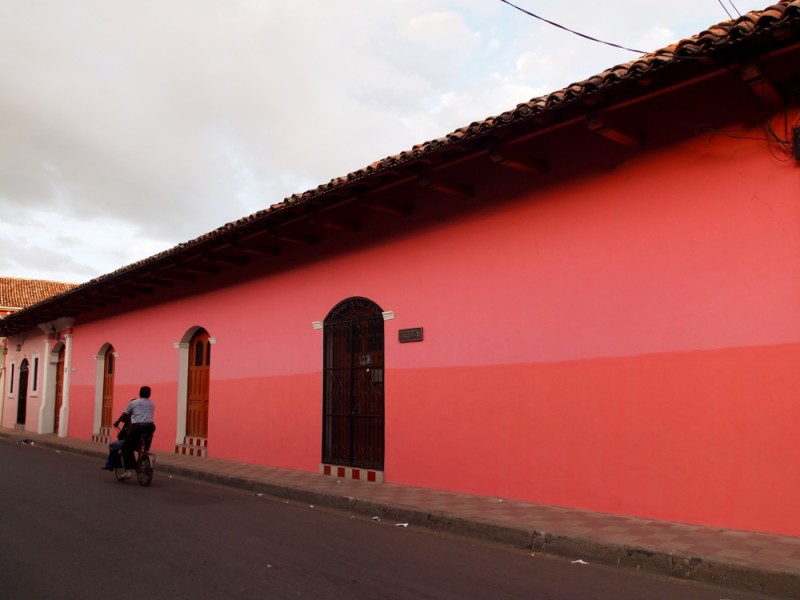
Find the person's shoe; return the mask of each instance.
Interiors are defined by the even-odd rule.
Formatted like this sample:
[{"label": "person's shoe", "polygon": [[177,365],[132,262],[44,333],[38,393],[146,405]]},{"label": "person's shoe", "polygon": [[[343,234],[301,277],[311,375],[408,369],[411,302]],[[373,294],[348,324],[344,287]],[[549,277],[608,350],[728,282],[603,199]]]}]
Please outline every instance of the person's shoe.
[{"label": "person's shoe", "polygon": [[130,470],[126,470],[121,476],[121,479],[128,479],[132,478],[133,475],[131,471]]}]

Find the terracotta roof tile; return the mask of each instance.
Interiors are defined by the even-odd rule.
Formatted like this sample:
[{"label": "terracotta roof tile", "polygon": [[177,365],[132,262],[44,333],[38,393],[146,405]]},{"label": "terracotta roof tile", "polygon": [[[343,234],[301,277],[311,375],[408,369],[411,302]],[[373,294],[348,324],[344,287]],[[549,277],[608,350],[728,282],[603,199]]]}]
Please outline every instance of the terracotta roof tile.
[{"label": "terracotta roof tile", "polygon": [[74,288],[77,284],[40,280],[4,277],[0,277],[0,309],[19,309],[28,307],[36,303]]}]

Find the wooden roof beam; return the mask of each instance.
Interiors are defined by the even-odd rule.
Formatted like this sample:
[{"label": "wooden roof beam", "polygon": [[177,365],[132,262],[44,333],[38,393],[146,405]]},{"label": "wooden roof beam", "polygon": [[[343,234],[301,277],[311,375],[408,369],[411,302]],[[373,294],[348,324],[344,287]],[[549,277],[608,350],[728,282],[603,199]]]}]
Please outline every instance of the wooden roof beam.
[{"label": "wooden roof beam", "polygon": [[221,273],[221,269],[219,267],[213,266],[200,265],[183,263],[180,263],[174,266],[184,271],[191,273],[195,273],[205,275],[215,275]]},{"label": "wooden roof beam", "polygon": [[642,144],[644,140],[641,134],[629,131],[623,129],[609,124],[602,117],[596,116],[591,116],[586,119],[586,126],[593,132],[619,144],[629,147],[636,147]]},{"label": "wooden roof beam", "polygon": [[80,301],[84,301],[92,303],[102,304],[102,305],[119,303],[122,299],[122,297],[117,295],[110,294],[110,293],[105,292],[101,294],[93,294],[82,297]]},{"label": "wooden roof beam", "polygon": [[750,89],[755,96],[760,99],[763,105],[770,108],[777,108],[783,105],[784,101],[783,94],[763,72],[759,65],[755,63],[748,63],[741,66],[739,72],[741,79]]},{"label": "wooden roof beam", "polygon": [[138,293],[150,295],[154,294],[155,291],[153,287],[149,286],[141,285],[133,281],[129,281],[121,283],[117,287],[117,288],[128,291],[129,293],[138,294]]},{"label": "wooden roof beam", "polygon": [[445,194],[464,197],[473,197],[475,193],[473,185],[459,182],[448,182],[432,177],[429,173],[424,173],[417,176],[417,183],[422,186],[426,187]]},{"label": "wooden roof beam", "polygon": [[165,269],[161,269],[155,272],[159,273],[161,278],[165,280],[181,282],[192,283],[196,281],[196,276],[191,274],[182,273],[177,269],[181,268],[173,265]]},{"label": "wooden roof beam", "polygon": [[209,254],[201,256],[201,259],[208,262],[240,266],[245,266],[249,264],[250,260],[249,258],[242,256],[227,255]]},{"label": "wooden roof beam", "polygon": [[160,277],[152,276],[147,276],[137,279],[140,281],[149,285],[154,285],[164,287],[170,287],[174,286],[174,281]]},{"label": "wooden roof beam", "polygon": [[264,244],[250,243],[246,244],[236,243],[230,247],[234,250],[248,254],[278,256],[281,252],[280,247],[274,244]]},{"label": "wooden roof beam", "polygon": [[324,228],[352,232],[359,232],[362,228],[360,222],[356,221],[337,220],[325,218],[323,219],[316,216],[312,217],[308,217],[307,222],[311,225],[319,226]]},{"label": "wooden roof beam", "polygon": [[359,206],[379,212],[404,216],[410,216],[413,212],[413,205],[410,203],[393,203],[377,202],[363,198],[359,198],[357,202]]},{"label": "wooden roof beam", "polygon": [[536,174],[545,174],[548,170],[548,166],[545,160],[520,156],[516,154],[512,156],[510,152],[496,148],[491,148],[488,153],[488,157],[492,162],[516,170]]},{"label": "wooden roof beam", "polygon": [[275,230],[268,234],[272,239],[297,244],[305,244],[312,245],[318,243],[319,239],[315,236],[296,234],[285,231]]}]

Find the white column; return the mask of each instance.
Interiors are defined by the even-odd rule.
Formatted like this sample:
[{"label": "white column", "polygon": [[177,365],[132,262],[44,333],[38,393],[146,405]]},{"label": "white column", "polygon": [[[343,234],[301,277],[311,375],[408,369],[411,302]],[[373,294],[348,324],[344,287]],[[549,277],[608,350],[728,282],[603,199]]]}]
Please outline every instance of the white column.
[{"label": "white column", "polygon": [[173,345],[178,351],[177,397],[176,418],[176,444],[183,444],[186,433],[186,423],[188,396],[188,375],[189,353],[189,342],[180,342]]},{"label": "white column", "polygon": [[4,401],[7,391],[6,387],[5,374],[6,357],[7,353],[6,338],[0,338],[0,428],[3,428]]},{"label": "white column", "polygon": [[53,374],[57,360],[57,356],[53,360],[53,353],[50,347],[50,339],[46,337],[43,341],[43,350],[41,363],[42,373],[38,427],[37,433],[48,433],[52,431],[54,420],[54,414],[48,409],[55,404],[55,378]]},{"label": "white column", "polygon": [[94,405],[93,426],[92,431],[93,435],[99,434],[102,422],[102,411],[104,379],[105,355],[94,355],[95,365],[95,384]]},{"label": "white column", "polygon": [[70,390],[71,368],[72,342],[72,334],[65,334],[65,360],[63,386],[63,400],[61,410],[59,417],[59,431],[57,433],[59,437],[67,437],[68,426]]}]

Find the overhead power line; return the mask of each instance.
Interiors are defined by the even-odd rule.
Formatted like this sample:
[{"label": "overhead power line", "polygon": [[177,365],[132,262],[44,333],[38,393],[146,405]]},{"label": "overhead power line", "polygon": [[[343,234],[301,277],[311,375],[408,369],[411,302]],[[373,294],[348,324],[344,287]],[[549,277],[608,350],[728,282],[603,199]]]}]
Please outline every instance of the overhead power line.
[{"label": "overhead power line", "polygon": [[720,5],[731,20],[733,20],[733,17],[725,5],[722,0],[717,0]]},{"label": "overhead power line", "polygon": [[499,0],[502,2],[529,16],[544,22],[555,27],[563,30],[588,40],[639,54],[645,54],[645,51],[640,50],[601,40],[585,34],[575,31],[555,22],[551,21],[522,8],[507,0]]}]

